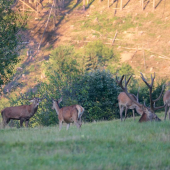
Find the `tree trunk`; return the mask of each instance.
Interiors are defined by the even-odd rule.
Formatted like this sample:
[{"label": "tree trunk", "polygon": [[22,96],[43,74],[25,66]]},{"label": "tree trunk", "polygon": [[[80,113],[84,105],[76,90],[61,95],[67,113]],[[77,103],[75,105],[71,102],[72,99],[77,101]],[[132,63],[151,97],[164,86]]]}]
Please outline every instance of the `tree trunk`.
[{"label": "tree trunk", "polygon": [[122,11],[123,7],[123,0],[121,0],[120,4],[120,8]]},{"label": "tree trunk", "polygon": [[83,10],[84,12],[86,7],[85,6],[86,0],[83,0]]}]

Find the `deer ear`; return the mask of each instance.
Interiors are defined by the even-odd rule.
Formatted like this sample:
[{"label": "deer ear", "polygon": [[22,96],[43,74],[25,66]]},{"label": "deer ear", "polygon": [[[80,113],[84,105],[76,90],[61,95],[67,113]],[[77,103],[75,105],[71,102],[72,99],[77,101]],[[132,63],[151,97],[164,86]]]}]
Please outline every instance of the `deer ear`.
[{"label": "deer ear", "polygon": [[58,101],[58,103],[62,102],[62,96]]}]

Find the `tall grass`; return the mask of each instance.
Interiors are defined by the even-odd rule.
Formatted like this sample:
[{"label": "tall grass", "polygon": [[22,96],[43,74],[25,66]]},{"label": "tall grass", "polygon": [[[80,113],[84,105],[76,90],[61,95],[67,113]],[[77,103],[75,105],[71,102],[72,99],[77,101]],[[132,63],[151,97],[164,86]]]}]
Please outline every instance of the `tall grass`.
[{"label": "tall grass", "polygon": [[64,126],[59,133],[58,127],[47,127],[12,129],[0,129],[0,169],[4,170],[8,169],[17,170],[35,170],[39,169],[43,170],[54,169],[60,170],[75,169],[87,170],[107,169],[105,170],[114,169],[129,169],[133,170],[140,169],[170,169],[170,125],[169,121],[163,121],[159,123],[155,122],[142,123],[138,123],[138,117],[135,121],[128,119],[124,122],[120,122],[120,120],[97,122],[98,123],[91,123],[83,124],[82,129],[78,130],[73,124],[67,132]]}]

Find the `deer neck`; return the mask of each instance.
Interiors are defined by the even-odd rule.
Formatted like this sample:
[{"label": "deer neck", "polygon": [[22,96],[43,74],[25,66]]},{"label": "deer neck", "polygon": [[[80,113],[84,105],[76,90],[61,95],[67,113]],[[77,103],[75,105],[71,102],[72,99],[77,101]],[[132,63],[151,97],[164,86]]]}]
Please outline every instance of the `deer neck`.
[{"label": "deer neck", "polygon": [[60,111],[60,110],[59,106],[57,102],[55,102],[54,107],[56,111],[57,115],[59,115]]},{"label": "deer neck", "polygon": [[32,116],[36,113],[38,109],[38,105],[36,104],[31,104],[31,116]]},{"label": "deer neck", "polygon": [[143,114],[143,110],[137,106],[136,105],[136,110],[138,114],[142,115]]}]

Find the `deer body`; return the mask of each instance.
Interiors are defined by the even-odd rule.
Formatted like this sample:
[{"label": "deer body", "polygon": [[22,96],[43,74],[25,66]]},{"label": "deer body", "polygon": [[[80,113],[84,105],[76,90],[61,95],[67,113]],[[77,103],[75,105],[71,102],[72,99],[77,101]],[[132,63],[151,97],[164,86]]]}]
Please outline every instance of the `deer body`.
[{"label": "deer body", "polygon": [[23,105],[21,106],[12,107],[4,108],[6,109],[2,110],[1,114],[2,112],[3,116],[4,114],[6,118],[11,119],[20,120],[21,118],[28,119],[32,117],[34,115],[38,108],[38,106],[35,108],[34,109],[32,105]]},{"label": "deer body", "polygon": [[34,98],[34,99],[29,102],[33,102],[32,103],[31,105],[24,105],[12,107],[8,107],[2,110],[1,113],[3,121],[3,125],[4,127],[8,124],[11,119],[16,120],[20,120],[20,125],[22,128],[24,120],[26,123],[26,127],[28,127],[29,119],[37,112],[39,103],[41,100],[38,98]]},{"label": "deer body", "polygon": [[[125,92],[121,92],[118,96],[118,101],[120,114],[121,122],[122,120],[122,114],[125,108],[125,115],[124,122],[125,120],[127,115],[127,111],[128,109],[132,109],[133,113],[133,118],[135,119],[134,109],[136,109],[137,113],[139,113],[141,116],[143,112],[142,109],[141,109],[127,96]],[[136,101],[138,100],[136,96],[133,94],[128,94]]]},{"label": "deer body", "polygon": [[68,123],[67,124],[67,130],[69,129],[70,123],[73,123],[74,122],[78,129],[79,128],[80,128],[82,124],[81,121],[81,116],[83,115],[84,109],[82,106],[78,105],[67,106],[65,107],[59,108],[59,104],[62,100],[62,99],[61,97],[58,101],[54,101],[53,99],[53,107],[51,108],[55,109],[58,116],[59,122],[59,130],[61,130],[62,124],[64,122]]},{"label": "deer body", "polygon": [[[165,106],[166,104],[165,109],[165,116],[164,120],[166,120],[167,113],[168,111],[168,116],[170,121],[170,90],[169,90],[167,91],[166,91],[163,97],[163,101]],[[169,106],[169,110],[168,108]]]}]

